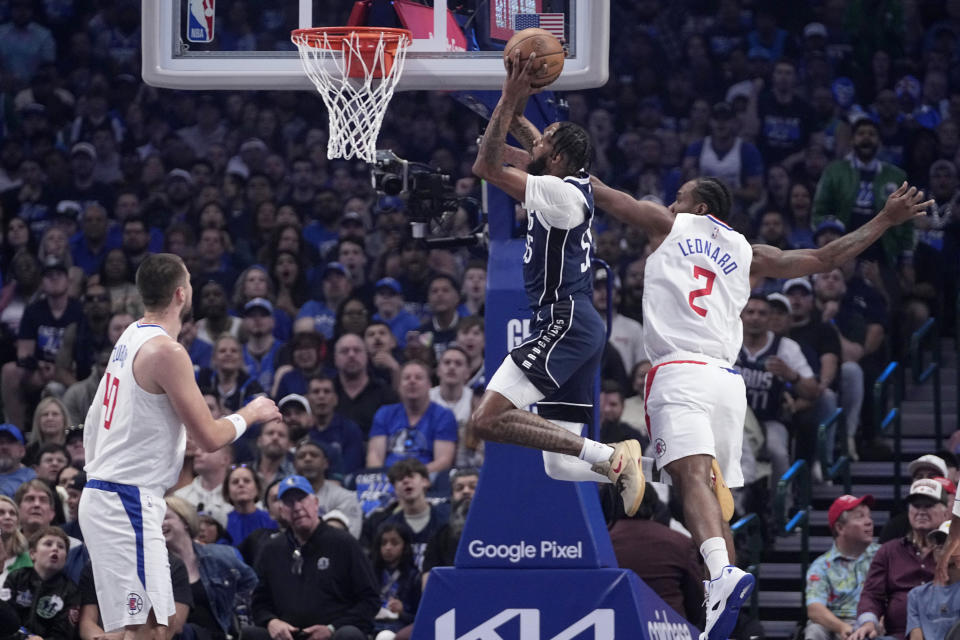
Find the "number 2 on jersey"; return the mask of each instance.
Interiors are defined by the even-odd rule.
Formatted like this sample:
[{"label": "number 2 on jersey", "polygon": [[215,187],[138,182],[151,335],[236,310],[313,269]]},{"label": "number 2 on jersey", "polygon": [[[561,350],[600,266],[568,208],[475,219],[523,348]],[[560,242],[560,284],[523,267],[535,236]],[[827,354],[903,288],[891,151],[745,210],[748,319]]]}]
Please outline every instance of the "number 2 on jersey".
[{"label": "number 2 on jersey", "polygon": [[106,375],[106,384],[104,394],[103,405],[105,409],[104,416],[104,427],[109,430],[110,428],[118,397],[119,379],[107,372]]},{"label": "number 2 on jersey", "polygon": [[706,279],[706,287],[694,290],[689,293],[688,300],[689,305],[696,313],[702,317],[707,316],[707,309],[696,305],[694,301],[697,297],[707,296],[711,294],[716,274],[714,272],[699,266],[694,266],[693,269],[694,278],[698,279],[702,277]]}]

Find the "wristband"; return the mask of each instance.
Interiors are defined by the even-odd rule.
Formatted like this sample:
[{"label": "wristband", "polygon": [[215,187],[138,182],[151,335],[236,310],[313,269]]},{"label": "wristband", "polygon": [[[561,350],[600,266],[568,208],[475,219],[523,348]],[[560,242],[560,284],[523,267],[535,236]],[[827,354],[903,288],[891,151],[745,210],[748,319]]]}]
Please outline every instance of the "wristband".
[{"label": "wristband", "polygon": [[247,422],[239,413],[233,413],[224,417],[230,422],[231,422],[236,432],[235,438],[233,440],[234,442],[243,435],[247,428]]},{"label": "wristband", "polygon": [[331,634],[335,633],[335,629],[334,625],[330,624],[326,625],[329,630],[330,630]]}]

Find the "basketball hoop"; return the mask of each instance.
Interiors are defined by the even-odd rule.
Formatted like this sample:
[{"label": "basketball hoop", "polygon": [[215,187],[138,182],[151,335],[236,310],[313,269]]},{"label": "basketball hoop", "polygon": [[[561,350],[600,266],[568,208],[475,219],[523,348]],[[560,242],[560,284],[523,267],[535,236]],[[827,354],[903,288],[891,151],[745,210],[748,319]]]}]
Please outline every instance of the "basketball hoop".
[{"label": "basketball hoop", "polygon": [[328,27],[293,30],[290,38],[298,48],[304,70],[322,97],[329,114],[329,135],[327,155],[329,159],[357,157],[371,163],[375,162],[377,138],[386,109],[402,72],[407,50],[412,41],[412,33],[404,29],[373,27]]}]

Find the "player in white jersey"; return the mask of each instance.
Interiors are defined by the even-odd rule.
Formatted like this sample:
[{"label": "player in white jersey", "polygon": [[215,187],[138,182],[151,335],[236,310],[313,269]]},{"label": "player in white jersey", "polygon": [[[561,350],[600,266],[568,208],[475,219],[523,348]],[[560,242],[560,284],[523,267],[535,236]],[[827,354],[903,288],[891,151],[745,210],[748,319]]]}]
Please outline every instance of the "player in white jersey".
[{"label": "player in white jersey", "polygon": [[611,189],[594,178],[595,204],[623,222],[645,229],[653,249],[646,263],[643,298],[645,345],[652,367],[647,376],[645,400],[648,428],[659,468],[664,469],[682,497],[686,525],[699,545],[712,577],[707,586],[707,624],[701,639],[726,639],[735,624],[740,607],[752,591],[754,578],[729,563],[734,556],[732,538],[726,519],[733,515],[732,500],[723,479],[733,487],[741,486],[740,455],[746,405],[744,385],[733,365],[743,339],[740,314],[747,302],[751,286],[766,277],[790,278],[828,271],[862,252],[890,228],[922,214],[932,201],[922,202],[922,194],[905,183],[889,197],[883,210],[866,225],[818,249],[783,251],[768,245],[749,245],[744,237],[724,223],[732,202],[728,188],[717,179],[702,177],[686,182],[669,208]]},{"label": "player in white jersey", "polygon": [[79,520],[92,563],[100,611],[106,632],[124,629],[124,640],[146,638],[167,639],[167,620],[175,612],[166,547],[160,527],[165,513],[164,493],[174,484],[181,470],[187,431],[204,451],[213,451],[237,439],[250,423],[280,420],[280,413],[270,398],[258,398],[230,417],[214,420],[195,381],[192,363],[184,348],[176,341],[184,318],[189,317],[192,292],[188,271],[180,258],[171,254],[148,255],[137,271],[136,284],[145,305],[145,317],[130,325],[118,339],[85,421],[84,440],[88,480],[79,505]]}]

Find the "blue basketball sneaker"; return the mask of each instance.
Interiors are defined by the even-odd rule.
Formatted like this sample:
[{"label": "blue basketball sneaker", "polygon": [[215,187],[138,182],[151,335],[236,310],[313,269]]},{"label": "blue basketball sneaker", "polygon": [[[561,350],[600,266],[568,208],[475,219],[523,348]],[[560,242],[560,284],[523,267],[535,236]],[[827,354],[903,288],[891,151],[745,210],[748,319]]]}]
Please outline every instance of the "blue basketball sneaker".
[{"label": "blue basketball sneaker", "polygon": [[743,604],[750,596],[755,585],[754,576],[734,566],[726,566],[723,570],[720,577],[710,581],[705,581],[706,593],[706,620],[705,631],[700,634],[699,640],[728,640],[730,634],[736,624],[740,609]]}]

